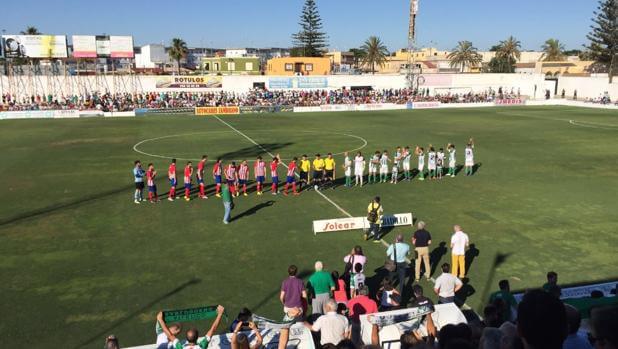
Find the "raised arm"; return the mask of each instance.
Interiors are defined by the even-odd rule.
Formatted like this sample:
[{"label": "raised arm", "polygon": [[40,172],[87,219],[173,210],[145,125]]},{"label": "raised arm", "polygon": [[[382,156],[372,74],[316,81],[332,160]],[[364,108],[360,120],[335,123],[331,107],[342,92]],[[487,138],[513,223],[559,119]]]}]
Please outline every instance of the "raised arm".
[{"label": "raised arm", "polygon": [[231,349],[239,349],[237,338],[237,335],[241,328],[243,323],[242,321],[239,321],[236,326],[233,332],[230,340],[231,344]]},{"label": "raised arm", "polygon": [[255,334],[256,340],[255,344],[250,348],[253,349],[257,349],[261,347],[263,340],[261,333],[259,331],[256,326],[254,322],[249,322],[249,326]]},{"label": "raised arm", "polygon": [[217,316],[215,320],[208,331],[206,335],[207,338],[210,338],[216,331],[221,321],[221,319],[224,313],[225,309],[222,305],[218,305],[217,310]]},{"label": "raised arm", "polygon": [[176,338],[171,332],[168,327],[164,320],[163,312],[161,310],[157,315],[157,320],[163,331],[166,335],[168,339],[169,342],[173,342]]}]

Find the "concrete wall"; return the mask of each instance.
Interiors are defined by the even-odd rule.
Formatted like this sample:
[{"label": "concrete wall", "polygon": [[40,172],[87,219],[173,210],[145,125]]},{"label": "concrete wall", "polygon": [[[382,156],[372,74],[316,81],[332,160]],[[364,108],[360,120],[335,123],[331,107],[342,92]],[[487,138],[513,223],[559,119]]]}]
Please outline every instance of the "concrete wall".
[{"label": "concrete wall", "polygon": [[[165,91],[156,87],[157,76],[136,75],[108,76],[62,76],[14,77],[0,76],[0,94],[10,93],[17,96],[45,95],[49,94],[64,95],[80,94],[93,91],[106,92],[138,92]],[[535,97],[535,84],[537,88],[536,98],[543,98],[545,83],[544,76],[540,74],[428,74],[423,76],[421,88],[428,88],[431,93],[442,93],[481,92],[491,88],[495,90],[501,87],[507,92],[520,90],[521,95]],[[328,89],[349,88],[353,86],[370,86],[376,89],[395,88],[403,88],[407,86],[405,75],[345,75],[298,77],[258,76],[223,76],[223,89],[240,93],[248,91],[255,82],[264,83],[267,88],[280,89],[284,87],[274,87],[274,79],[294,81],[292,88],[298,86],[297,80],[301,78],[316,79],[319,83],[313,88]],[[607,91],[613,100],[618,100],[618,80],[610,85],[605,77],[560,77],[558,81],[558,95],[564,87],[567,97],[572,97],[573,91],[577,89],[579,98],[595,98]],[[208,91],[205,89],[194,89],[191,91]]]},{"label": "concrete wall", "polygon": [[591,98],[596,98],[601,96],[606,92],[608,92],[612,101],[618,100],[618,77],[615,77],[613,83],[609,84],[608,77],[563,77],[558,78],[558,96],[564,88],[567,98],[572,98],[575,90],[577,90],[578,99]]}]

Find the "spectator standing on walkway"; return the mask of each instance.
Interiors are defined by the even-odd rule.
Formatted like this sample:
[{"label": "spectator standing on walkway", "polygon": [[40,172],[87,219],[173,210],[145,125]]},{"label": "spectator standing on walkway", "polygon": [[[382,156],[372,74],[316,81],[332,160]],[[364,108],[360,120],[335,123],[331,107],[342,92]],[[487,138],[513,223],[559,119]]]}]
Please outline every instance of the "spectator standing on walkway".
[{"label": "spectator standing on walkway", "polygon": [[283,310],[285,314],[294,314],[293,318],[303,315],[303,298],[307,300],[307,293],[305,289],[303,281],[296,276],[298,270],[295,265],[290,265],[288,268],[288,277],[282,283],[280,295],[280,300],[283,305]]},{"label": "spectator standing on walkway", "polygon": [[491,294],[490,299],[490,303],[496,305],[498,299],[503,309],[500,309],[500,313],[502,316],[501,322],[508,321],[513,321],[514,323],[515,317],[513,314],[514,310],[516,310],[517,304],[516,300],[510,291],[510,285],[508,280],[499,280],[499,286],[500,290]]},{"label": "spectator standing on walkway", "polygon": [[555,296],[560,297],[561,293],[561,289],[558,285],[558,275],[555,271],[551,271],[547,273],[547,281],[542,287],[545,291],[555,295]]},{"label": "spectator standing on walkway", "polygon": [[321,261],[317,261],[314,266],[316,271],[311,275],[307,283],[307,288],[312,296],[312,314],[324,314],[324,307],[326,303],[330,298],[331,292],[335,290],[335,284],[330,274],[323,270],[323,264]]},{"label": "spectator standing on walkway", "polygon": [[450,266],[448,263],[444,263],[441,268],[443,273],[436,279],[434,286],[434,292],[438,295],[440,304],[453,303],[455,299],[455,294],[463,285],[462,281],[455,276],[449,273]]},{"label": "spectator standing on walkway", "polygon": [[395,243],[390,245],[387,250],[386,254],[391,260],[395,262],[396,266],[395,271],[391,272],[390,279],[392,280],[396,273],[399,283],[399,292],[403,294],[403,288],[405,284],[405,278],[408,265],[407,264],[406,259],[410,251],[410,246],[403,242],[403,235],[399,234],[396,238]]},{"label": "spectator standing on walkway", "polygon": [[414,233],[412,238],[412,242],[415,247],[416,254],[415,269],[415,280],[417,283],[420,279],[421,263],[422,261],[424,263],[425,271],[424,275],[428,281],[431,275],[431,268],[429,256],[429,246],[431,243],[431,234],[425,229],[426,225],[424,221],[419,221],[417,225],[418,230]]},{"label": "spectator standing on walkway", "polygon": [[451,238],[452,260],[452,274],[461,278],[465,277],[466,273],[465,258],[465,252],[469,245],[469,239],[467,234],[462,231],[460,225],[454,225],[454,233]]},{"label": "spectator standing on walkway", "polygon": [[232,211],[234,207],[233,198],[228,184],[223,184],[221,193],[222,197],[222,201],[224,206],[224,214],[223,223],[225,224],[229,224],[231,216],[231,211]]}]

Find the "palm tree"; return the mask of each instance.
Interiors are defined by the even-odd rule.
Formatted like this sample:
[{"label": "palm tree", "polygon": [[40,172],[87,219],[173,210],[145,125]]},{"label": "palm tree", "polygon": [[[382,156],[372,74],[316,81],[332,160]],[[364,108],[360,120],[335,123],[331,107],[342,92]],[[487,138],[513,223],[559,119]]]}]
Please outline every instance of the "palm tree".
[{"label": "palm tree", "polygon": [[20,32],[20,34],[25,35],[39,35],[43,34],[35,27],[33,26],[30,26],[26,27],[26,30]]},{"label": "palm tree", "polygon": [[556,39],[550,38],[542,45],[542,49],[543,53],[540,59],[544,61],[563,61],[565,56],[564,51],[564,45],[560,41]]},{"label": "palm tree", "polygon": [[177,62],[177,73],[180,74],[180,62],[182,58],[186,57],[188,50],[186,42],[179,38],[173,38],[171,46],[168,53],[169,57],[173,60]]},{"label": "palm tree", "polygon": [[521,54],[520,50],[521,48],[521,42],[512,36],[511,36],[505,40],[500,41],[496,55],[497,58],[503,59],[507,61],[515,61],[520,58]]},{"label": "palm tree", "polygon": [[482,56],[478,52],[477,48],[473,46],[472,42],[468,41],[459,41],[457,46],[447,57],[450,61],[450,66],[453,67],[461,66],[461,72],[464,72],[466,66],[470,67],[474,67],[479,65],[482,61]]},{"label": "palm tree", "polygon": [[363,57],[362,55],[361,61],[363,65],[371,67],[371,72],[375,75],[375,66],[377,65],[381,67],[386,63],[386,57],[389,53],[387,48],[384,44],[379,37],[374,36],[370,36],[364,43],[360,48],[363,52]]}]

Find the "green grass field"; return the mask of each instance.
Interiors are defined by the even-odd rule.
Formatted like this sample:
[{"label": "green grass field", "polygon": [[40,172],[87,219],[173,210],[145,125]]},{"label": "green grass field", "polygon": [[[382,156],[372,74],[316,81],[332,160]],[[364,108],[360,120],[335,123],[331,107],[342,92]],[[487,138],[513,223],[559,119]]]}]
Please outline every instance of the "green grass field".
[{"label": "green grass field", "polygon": [[[226,227],[221,222],[223,208],[219,199],[133,204],[132,164],[134,159],[155,163],[162,178],[170,157],[198,159],[203,153],[228,159],[254,159],[262,150],[216,118],[185,115],[116,119],[43,120],[3,121],[0,125],[0,280],[3,346],[97,348],[109,332],[118,335],[123,346],[154,343],[154,320],[156,311],[222,303],[232,316],[244,305],[263,316],[278,318],[282,315],[277,294],[288,265],[294,263],[307,275],[316,260],[323,260],[328,270],[343,269],[342,257],[356,244],[361,244],[369,258],[368,277],[384,263],[384,246],[362,241],[360,232],[341,232],[313,236],[312,221],[343,216],[333,205],[311,190],[298,197],[251,196],[237,198],[235,214],[242,216]],[[499,279],[509,278],[514,289],[540,286],[548,269],[558,271],[561,283],[585,282],[617,277],[618,213],[616,190],[618,186],[618,116],[615,111],[546,107],[512,107],[502,108],[343,113],[246,115],[221,118],[271,152],[288,158],[305,153],[337,153],[362,147],[364,154],[401,145],[442,145],[452,142],[458,145],[458,162],[463,163],[463,145],[472,135],[476,142],[475,160],[482,164],[475,176],[431,181],[372,185],[360,188],[328,190],[325,194],[352,215],[362,216],[371,197],[379,194],[388,213],[410,212],[428,223],[435,246],[450,238],[452,224],[461,224],[478,251],[469,270],[467,305],[479,310],[489,283],[492,290]],[[393,229],[384,239],[391,241],[398,232],[410,237],[412,228]],[[138,150],[165,158],[137,154],[132,147],[142,140],[170,136],[141,143]],[[504,263],[493,269],[497,254],[508,255]],[[162,195],[169,187],[160,177],[159,188]],[[440,261],[450,261],[450,250]]]}]

